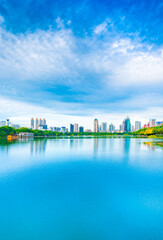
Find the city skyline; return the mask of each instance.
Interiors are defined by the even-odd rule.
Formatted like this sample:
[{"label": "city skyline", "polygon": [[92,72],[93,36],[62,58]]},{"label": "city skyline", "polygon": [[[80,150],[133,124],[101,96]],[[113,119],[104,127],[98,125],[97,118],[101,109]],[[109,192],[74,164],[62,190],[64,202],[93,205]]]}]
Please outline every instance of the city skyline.
[{"label": "city skyline", "polygon": [[54,119],[59,123],[65,118],[70,122],[76,122],[79,115],[81,122],[88,122],[88,129],[91,125],[92,119],[97,118],[102,120],[109,119],[118,126],[121,122],[117,119],[125,118],[126,115],[133,116],[133,121],[139,120],[144,123],[147,118],[163,119],[162,95],[163,89],[163,49],[162,45],[163,39],[163,23],[162,19],[163,13],[162,3],[158,0],[151,2],[146,0],[129,2],[126,8],[126,1],[91,1],[60,1],[56,4],[51,0],[38,1],[34,6],[30,1],[13,4],[12,0],[0,2],[0,53],[0,119],[10,118],[13,122],[19,120],[19,124],[26,124],[30,116],[40,116],[44,113],[44,117],[50,121]]}]

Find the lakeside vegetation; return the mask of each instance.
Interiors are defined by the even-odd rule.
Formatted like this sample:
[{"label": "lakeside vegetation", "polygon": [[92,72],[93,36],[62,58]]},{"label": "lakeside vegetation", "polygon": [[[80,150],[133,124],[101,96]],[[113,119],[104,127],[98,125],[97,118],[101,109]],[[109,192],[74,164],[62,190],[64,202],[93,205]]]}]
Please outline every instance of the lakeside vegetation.
[{"label": "lakeside vegetation", "polygon": [[163,137],[163,125],[158,127],[147,128],[141,129],[135,132],[129,133],[118,133],[100,132],[97,133],[93,132],[81,132],[74,133],[68,132],[64,133],[60,132],[56,132],[47,130],[43,131],[44,130],[35,130],[27,128],[22,128],[16,129],[12,127],[6,126],[0,127],[0,137],[3,138],[7,137],[7,135],[11,135],[18,134],[21,132],[35,133],[34,134],[34,136],[37,137],[44,137],[69,136],[94,136],[98,137],[103,136],[101,137],[114,136],[131,136],[158,137],[162,135]]}]

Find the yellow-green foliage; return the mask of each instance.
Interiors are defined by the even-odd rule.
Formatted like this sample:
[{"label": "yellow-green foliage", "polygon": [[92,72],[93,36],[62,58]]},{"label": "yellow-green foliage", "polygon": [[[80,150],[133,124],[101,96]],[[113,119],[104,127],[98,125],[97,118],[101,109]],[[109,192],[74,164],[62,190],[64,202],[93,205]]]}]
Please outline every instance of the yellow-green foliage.
[{"label": "yellow-green foliage", "polygon": [[162,126],[156,127],[147,128],[141,129],[135,132],[134,134],[139,135],[152,135],[159,134],[163,134],[163,124]]}]

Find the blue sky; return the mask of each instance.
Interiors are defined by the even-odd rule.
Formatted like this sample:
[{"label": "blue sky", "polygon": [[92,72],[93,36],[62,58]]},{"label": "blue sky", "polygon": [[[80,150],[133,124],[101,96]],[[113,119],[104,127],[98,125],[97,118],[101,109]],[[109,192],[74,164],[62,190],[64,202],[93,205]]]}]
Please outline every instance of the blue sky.
[{"label": "blue sky", "polygon": [[93,118],[97,117],[102,121],[115,122],[118,126],[126,115],[130,115],[133,121],[139,119],[145,122],[151,117],[155,117],[161,121],[163,117],[163,110],[162,106],[163,98],[162,94],[163,90],[163,1],[131,0],[104,1],[90,0],[85,1],[23,0],[0,0],[0,7],[0,119],[9,117],[11,120],[26,124],[31,116],[45,117],[49,118],[49,124],[58,125],[74,121],[91,127]]}]

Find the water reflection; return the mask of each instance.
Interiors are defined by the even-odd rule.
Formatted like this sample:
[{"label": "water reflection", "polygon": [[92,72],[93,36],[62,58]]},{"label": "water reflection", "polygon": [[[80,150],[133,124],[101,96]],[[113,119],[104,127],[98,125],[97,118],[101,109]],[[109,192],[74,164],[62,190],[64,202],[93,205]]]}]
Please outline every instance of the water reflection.
[{"label": "water reflection", "polygon": [[34,154],[41,153],[45,153],[46,149],[47,141],[47,139],[42,139],[40,140],[31,141],[30,144],[30,150],[31,154],[33,154],[36,153]]}]

